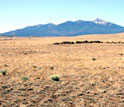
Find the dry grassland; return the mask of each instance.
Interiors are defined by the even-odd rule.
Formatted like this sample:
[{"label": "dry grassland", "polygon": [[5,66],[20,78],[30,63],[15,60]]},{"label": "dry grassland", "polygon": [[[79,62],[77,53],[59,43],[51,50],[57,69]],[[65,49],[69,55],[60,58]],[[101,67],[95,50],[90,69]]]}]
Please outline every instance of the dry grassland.
[{"label": "dry grassland", "polygon": [[[109,44],[105,43],[101,44],[92,44],[58,45],[53,45],[54,42],[85,40],[115,41],[124,41],[124,34],[113,34],[111,35],[93,35],[73,37],[54,37],[48,38],[50,37],[42,38],[19,38],[15,37],[11,38],[0,38],[0,70],[7,70],[7,74],[4,76],[0,72],[0,107],[124,107],[124,44]],[[60,81],[54,81],[50,79],[51,75],[57,75],[60,77]],[[28,77],[28,81],[24,81],[22,78],[24,76]]]}]

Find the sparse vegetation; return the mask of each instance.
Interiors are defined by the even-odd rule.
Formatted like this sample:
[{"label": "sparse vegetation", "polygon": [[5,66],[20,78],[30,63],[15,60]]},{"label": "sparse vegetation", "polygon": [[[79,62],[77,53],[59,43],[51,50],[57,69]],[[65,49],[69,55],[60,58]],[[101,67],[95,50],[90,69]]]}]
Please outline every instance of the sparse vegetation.
[{"label": "sparse vegetation", "polygon": [[22,80],[26,81],[30,79],[26,76],[22,76]]},{"label": "sparse vegetation", "polygon": [[59,81],[60,79],[61,78],[57,75],[52,75],[51,78],[51,80],[55,81]]},{"label": "sparse vegetation", "polygon": [[[5,41],[1,39],[0,46],[3,48],[0,48],[0,55],[5,55],[0,57],[1,62],[0,65],[0,99],[0,107],[6,106],[9,107],[14,107],[18,106],[18,102],[20,98],[20,106],[26,106],[28,107],[33,106],[37,107],[38,105],[47,107],[52,105],[59,106],[74,106],[78,107],[87,106],[92,106],[96,107],[104,105],[105,106],[119,106],[119,107],[123,106],[123,86],[123,80],[124,74],[123,70],[124,70],[123,64],[124,60],[124,44],[110,44],[104,43],[98,44],[94,44],[66,45],[59,45],[61,46],[51,45],[55,42],[59,42],[67,40],[74,41],[83,41],[84,36],[80,37],[70,37],[56,38],[49,38],[44,40],[43,38],[19,38],[17,37],[12,40]],[[1,70],[8,70],[4,77]],[[91,35],[88,41],[91,41],[93,35]],[[107,41],[109,40],[108,36],[105,36]],[[31,50],[35,53],[31,53],[27,50]],[[30,54],[24,55],[23,53],[27,52]],[[3,66],[7,63],[8,67]],[[96,37],[98,38],[101,37],[100,35]],[[9,96],[11,97],[11,102],[9,97]],[[98,39],[101,41],[103,39]]]}]

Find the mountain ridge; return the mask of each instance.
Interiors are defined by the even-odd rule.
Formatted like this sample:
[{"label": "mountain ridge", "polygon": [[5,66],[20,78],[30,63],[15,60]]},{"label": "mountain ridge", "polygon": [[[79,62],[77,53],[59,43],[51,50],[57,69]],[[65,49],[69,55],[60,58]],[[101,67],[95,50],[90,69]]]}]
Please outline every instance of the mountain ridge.
[{"label": "mountain ridge", "polygon": [[76,36],[80,35],[97,34],[106,34],[119,33],[123,33],[124,31],[124,27],[107,21],[105,21],[101,19],[98,18],[93,21],[85,21],[81,20],[75,21],[68,21],[58,24],[57,25],[52,23],[44,24],[40,24],[32,26],[28,26],[24,28],[15,30],[13,31],[6,32],[1,34],[0,35],[17,36],[23,36],[25,37],[36,36],[40,37],[44,36],[42,37],[49,36]]}]

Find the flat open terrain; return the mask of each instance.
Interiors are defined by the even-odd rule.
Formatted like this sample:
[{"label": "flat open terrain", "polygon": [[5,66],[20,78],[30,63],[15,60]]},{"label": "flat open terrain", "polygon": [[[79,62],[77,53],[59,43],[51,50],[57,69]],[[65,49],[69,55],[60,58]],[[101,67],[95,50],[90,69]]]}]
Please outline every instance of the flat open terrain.
[{"label": "flat open terrain", "polygon": [[[109,44],[105,43],[99,44],[93,43],[95,44],[85,44],[63,45],[53,45],[54,42],[85,40],[98,40],[107,42],[108,41],[124,41],[124,34],[114,34],[110,35],[93,35],[73,37],[55,37],[47,38],[49,37],[43,38],[19,38],[15,37],[11,38],[6,38],[0,37],[0,70],[7,70],[7,73],[4,77],[0,71],[0,107],[124,107],[124,44]],[[57,75],[60,77],[60,81],[55,81],[51,80],[51,75]],[[28,81],[25,81],[21,78],[24,76],[28,77]]]}]

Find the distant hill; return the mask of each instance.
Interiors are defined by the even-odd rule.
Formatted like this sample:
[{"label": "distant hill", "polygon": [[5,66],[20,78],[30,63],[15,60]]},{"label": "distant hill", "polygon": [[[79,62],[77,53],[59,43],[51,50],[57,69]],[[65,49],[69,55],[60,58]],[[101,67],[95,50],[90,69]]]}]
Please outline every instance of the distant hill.
[{"label": "distant hill", "polygon": [[13,37],[13,35],[12,35],[0,34],[0,37]]},{"label": "distant hill", "polygon": [[76,36],[80,35],[97,34],[105,34],[120,33],[124,32],[124,27],[120,26],[121,25],[114,24],[110,22],[105,21],[101,19],[97,18],[96,20],[92,21],[84,21],[80,20],[73,22],[74,21],[69,21],[56,25],[51,23],[43,25],[41,24],[33,26],[29,26],[22,29],[18,29],[13,31],[3,33],[0,35],[16,36],[25,36],[23,37],[36,36],[42,37],[49,36]]}]

